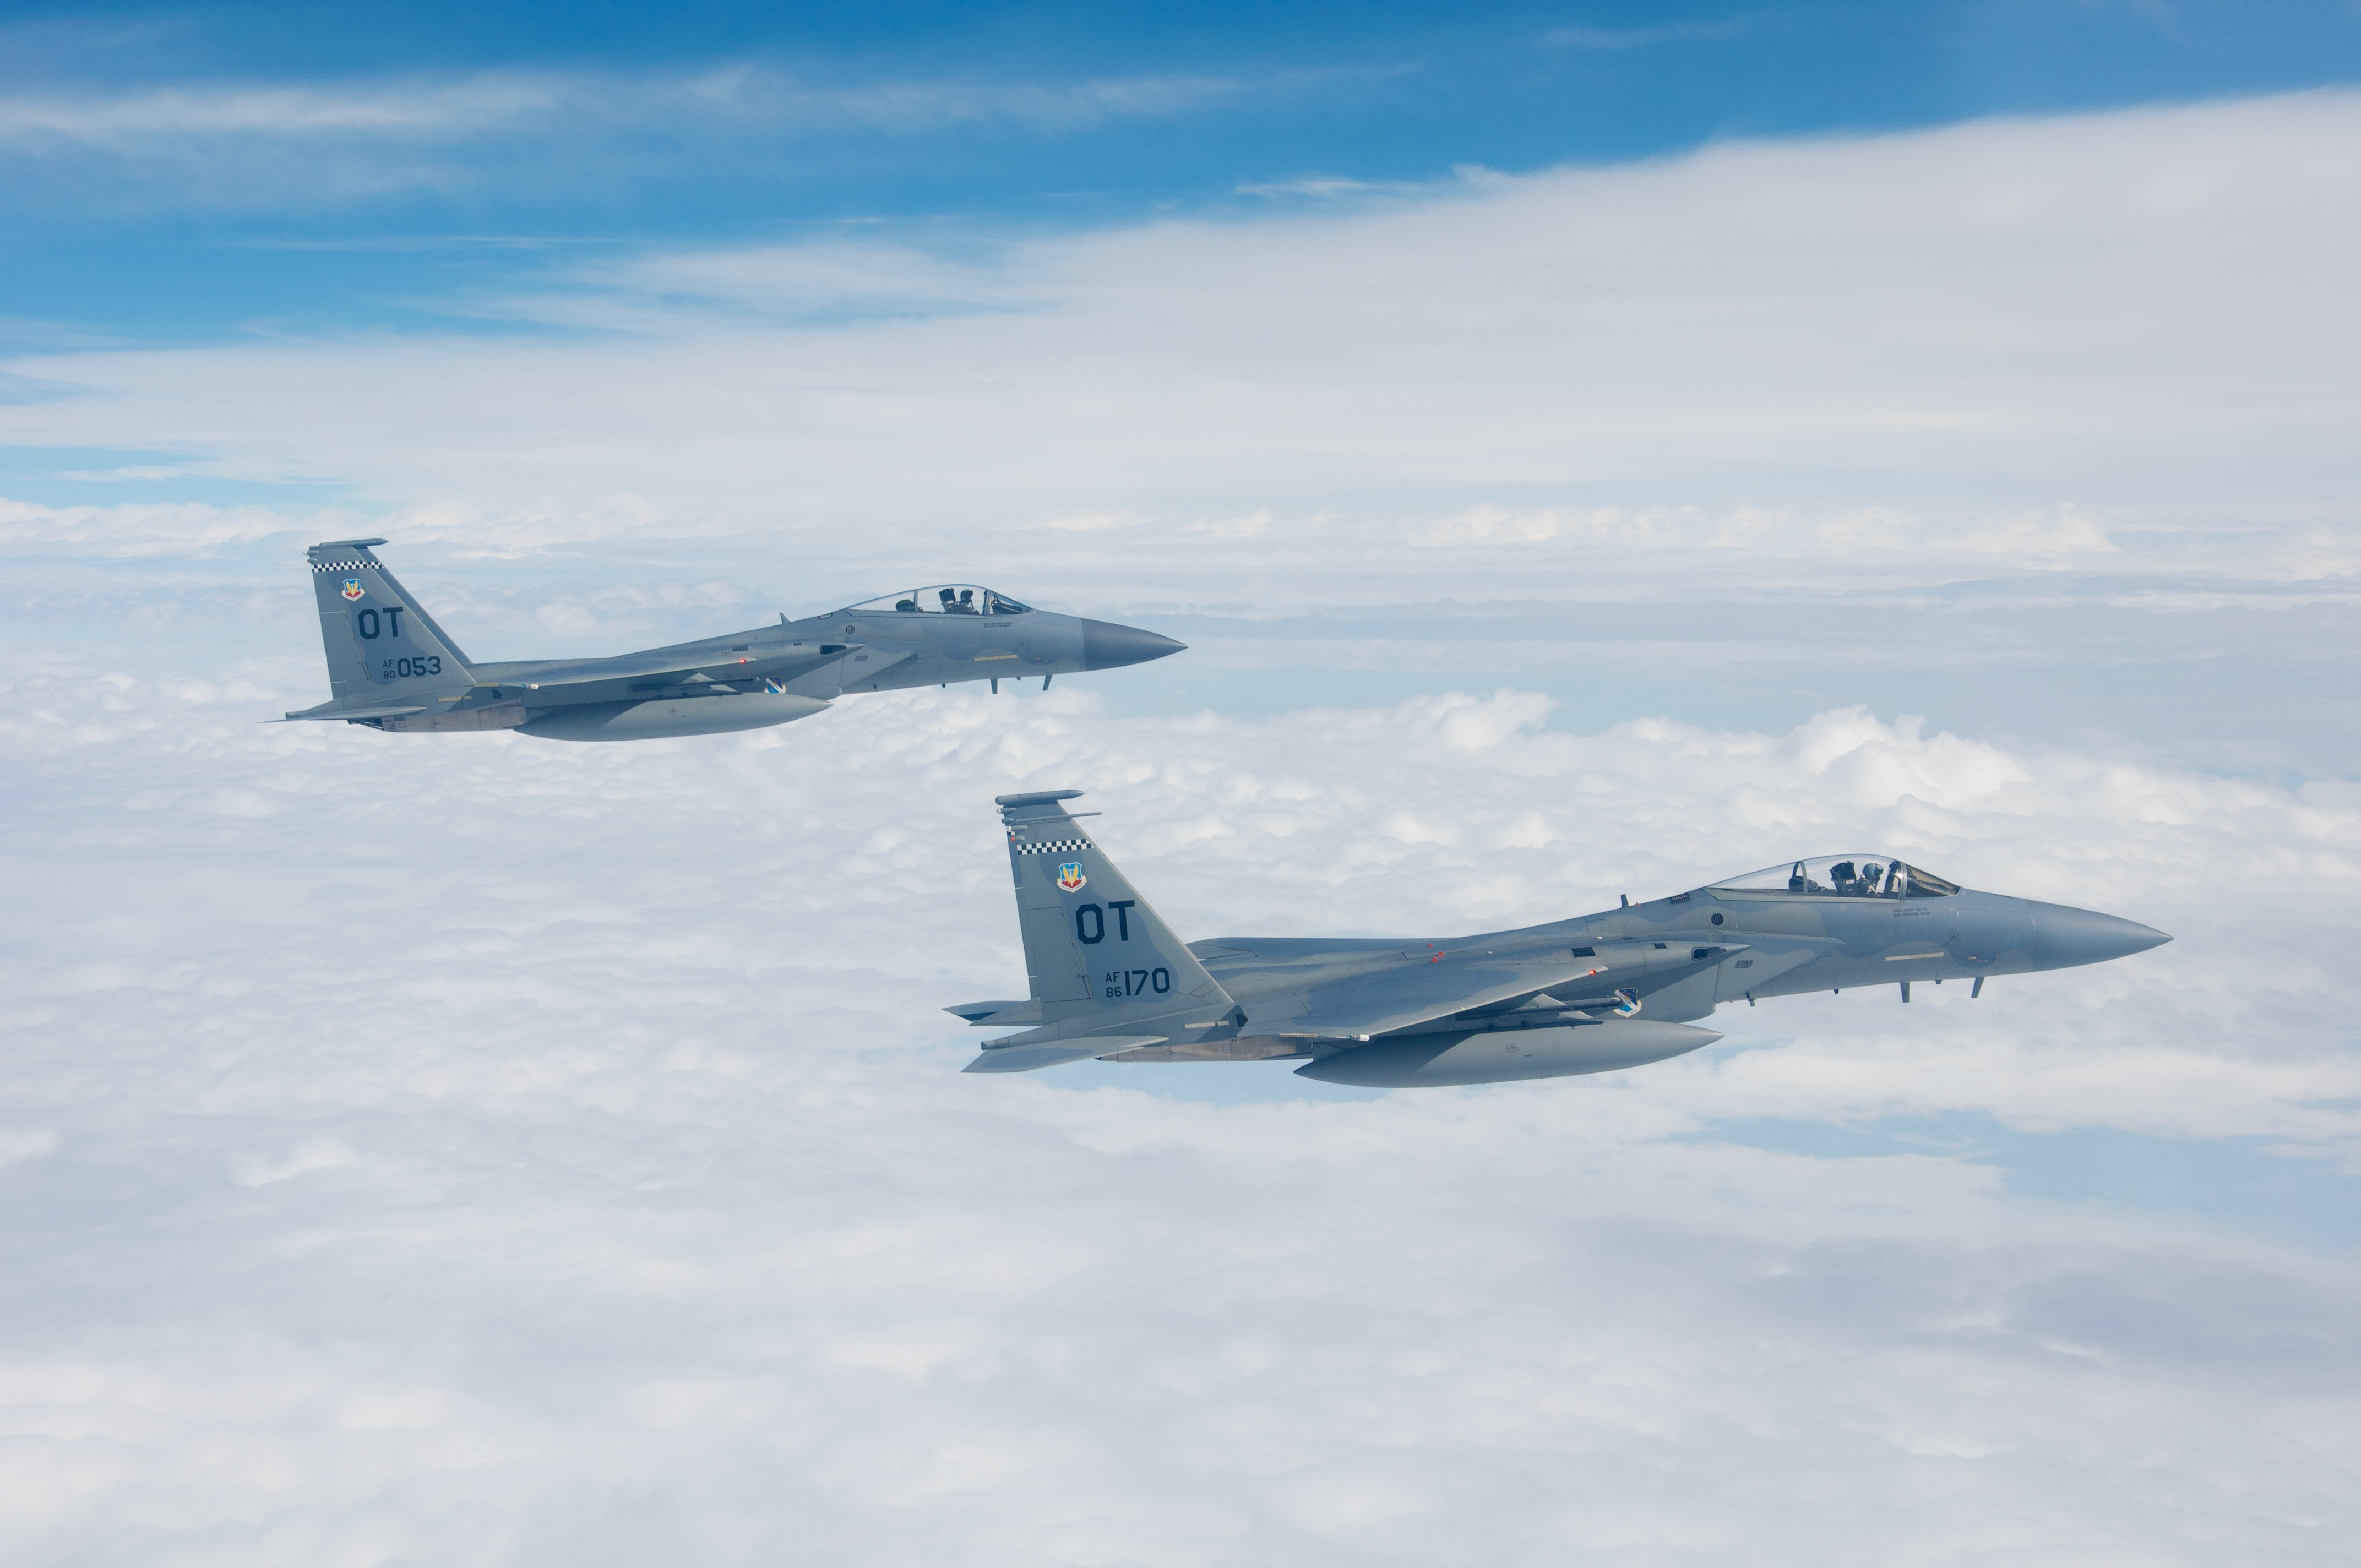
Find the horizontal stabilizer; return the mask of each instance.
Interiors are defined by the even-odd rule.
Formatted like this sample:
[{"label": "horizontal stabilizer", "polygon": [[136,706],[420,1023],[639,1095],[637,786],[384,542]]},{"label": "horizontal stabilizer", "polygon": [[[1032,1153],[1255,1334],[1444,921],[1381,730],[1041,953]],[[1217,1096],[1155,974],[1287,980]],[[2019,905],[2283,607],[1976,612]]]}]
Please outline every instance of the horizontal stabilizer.
[{"label": "horizontal stabilizer", "polygon": [[966,1072],[996,1073],[1029,1071],[1135,1048],[1163,1044],[1169,1036],[1159,1035],[1133,1035],[1095,1036],[998,1047],[987,1047],[962,1070]]},{"label": "horizontal stabilizer", "polygon": [[944,1010],[977,1027],[998,1027],[1038,1025],[1042,1023],[1039,1002],[1029,999],[985,1001],[947,1006]]},{"label": "horizontal stabilizer", "polygon": [[400,717],[425,712],[423,706],[365,702],[342,706],[333,702],[305,710],[288,712],[283,720],[353,720]]}]

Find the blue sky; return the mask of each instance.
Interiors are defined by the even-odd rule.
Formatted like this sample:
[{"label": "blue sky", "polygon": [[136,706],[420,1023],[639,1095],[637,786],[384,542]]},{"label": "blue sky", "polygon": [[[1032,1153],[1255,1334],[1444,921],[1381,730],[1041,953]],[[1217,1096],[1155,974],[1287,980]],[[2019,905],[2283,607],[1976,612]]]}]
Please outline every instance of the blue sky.
[{"label": "blue sky", "polygon": [[[0,1558],[72,1563],[1255,1564],[2343,1563],[2361,1520],[2361,1080],[2350,981],[2361,891],[2361,27],[2354,6],[2090,5],[898,10],[498,12],[478,7],[12,11],[0,26]],[[1970,885],[2124,914],[2177,939],[2099,970],[1724,1008],[1714,1047],[1631,1073],[1426,1094],[1322,1089],[1268,1064],[961,1075],[976,1038],[940,1009],[1024,986],[993,794],[1082,787],[1099,837],[1182,935],[1449,935],[1554,920],[1818,852],[1891,852]],[[754,734],[603,747],[266,722],[325,694],[304,545],[381,534],[384,558],[478,658],[585,654],[659,644],[947,580],[1182,636],[1183,656],[1029,689],[887,694]]]},{"label": "blue sky", "polygon": [[0,140],[0,325],[16,344],[169,340],[359,326],[418,328],[550,266],[660,246],[775,242],[884,223],[954,245],[1180,211],[1242,212],[1352,193],[1350,183],[1430,182],[1466,164],[1511,171],[1675,152],[1716,139],[1876,129],[2326,86],[2361,74],[2361,16],[2342,4],[2087,3],[1391,6],[1349,5],[736,7],[223,6],[13,6],[1,29],[9,113]]}]

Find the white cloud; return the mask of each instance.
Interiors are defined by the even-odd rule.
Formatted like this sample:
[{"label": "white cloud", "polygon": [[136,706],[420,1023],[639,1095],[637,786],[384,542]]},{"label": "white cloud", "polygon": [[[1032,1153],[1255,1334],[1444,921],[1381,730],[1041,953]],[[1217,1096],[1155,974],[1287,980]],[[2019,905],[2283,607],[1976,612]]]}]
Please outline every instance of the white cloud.
[{"label": "white cloud", "polygon": [[1268,533],[1273,529],[1274,518],[1269,509],[1259,509],[1251,512],[1230,518],[1202,518],[1185,525],[1185,532],[1217,539],[1236,540],[1255,538]]},{"label": "white cloud", "polygon": [[972,247],[951,259],[880,246],[665,257],[587,271],[514,312],[630,323],[628,335],[357,338],[17,358],[11,372],[79,393],[0,411],[0,439],[170,453],[220,477],[334,477],[405,504],[465,494],[488,506],[632,492],[666,510],[762,496],[782,516],[1005,517],[1094,510],[1184,517],[1275,511],[1655,509],[1892,508],[2038,517],[2049,549],[2061,501],[2109,517],[2124,510],[2257,507],[2345,521],[2359,363],[2343,258],[2352,249],[2361,99],[2328,93],[1853,140],[1730,145],[1647,166],[1491,179],[1378,210],[1185,223]]},{"label": "white cloud", "polygon": [[[204,82],[100,94],[19,92],[0,96],[0,160],[23,176],[82,169],[91,177],[56,188],[77,204],[126,197],[125,185],[148,207],[314,208],[398,190],[499,186],[518,177],[517,162],[530,162],[539,185],[602,179],[633,159],[632,138],[654,135],[697,143],[722,159],[774,156],[785,147],[850,136],[914,137],[956,130],[1065,136],[1113,122],[1171,120],[1246,102],[1290,99],[1342,80],[1384,78],[1398,68],[1362,65],[1224,73],[1014,78],[981,72],[895,80],[743,60],[685,71],[500,70],[381,76],[335,83]],[[592,145],[622,148],[618,157],[584,156]]]},{"label": "white cloud", "polygon": [[1805,551],[1816,556],[1872,553],[1889,559],[1923,561],[1964,555],[2006,557],[2024,565],[2118,553],[2092,510],[2069,503],[2041,512],[1944,518],[1874,507],[1813,515],[1784,509],[1741,507],[1719,513],[1700,508],[1543,508],[1521,510],[1487,503],[1409,528],[1408,543],[1424,548],[1546,543],[1562,539],[1581,546],[1612,543],[1646,548]]},{"label": "white cloud", "polygon": [[739,527],[725,516],[709,512],[659,512],[642,498],[626,493],[598,496],[571,506],[544,499],[493,510],[454,499],[363,512],[342,507],[278,508],[256,504],[227,506],[183,502],[52,506],[0,498],[0,547],[30,553],[65,546],[82,558],[209,553],[247,546],[279,536],[298,535],[306,543],[341,533],[383,532],[406,543],[452,543],[467,557],[503,558],[553,546],[650,535],[677,542],[724,534]]},{"label": "white cloud", "polygon": [[54,1153],[61,1141],[53,1130],[35,1129],[0,1129],[0,1166],[43,1158]]},{"label": "white cloud", "polygon": [[[0,902],[0,1193],[14,1243],[0,1374],[0,1555],[28,1561],[1281,1563],[2104,1560],[2337,1561],[2356,1526],[2355,1286],[2341,1171],[2361,1168],[2348,980],[2361,795],[2327,755],[2351,576],[2345,232],[2354,102],[2327,97],[1808,147],[1732,148],[1653,168],[1498,181],[1388,213],[1082,236],[955,265],[840,253],[669,259],[593,281],[642,334],[587,341],[341,341],[26,363],[97,397],[6,410],[13,438],[175,451],[209,474],[333,474],[377,491],[368,510],[159,506],[0,508],[14,659],[0,679],[0,787],[11,896]],[[1889,849],[1971,883],[2117,912],[2174,932],[2171,947],[2080,973],[1730,1009],[1717,1049],[1611,1078],[1415,1096],[1315,1092],[1274,1068],[1081,1069],[1006,1082],[956,1072],[974,1039],[937,1009],[1023,985],[991,795],[1084,786],[1102,839],[1184,933],[1455,932],[1560,916],[1821,850]],[[1469,693],[1122,718],[1096,692],[1218,689],[1213,652],[1026,694],[910,693],[753,736],[603,748],[256,723],[321,695],[295,541],[380,532],[401,540],[460,633],[658,641],[939,562],[1076,595],[1076,608],[1189,598],[1258,616],[1330,605],[1389,682],[1465,619],[1367,607],[1557,596],[1431,666],[1496,672]],[[2323,674],[2242,686],[2285,764],[2207,772],[2114,747],[1998,740],[1839,705],[1797,726],[1697,721],[1725,674],[1970,666],[2037,711],[2076,673],[2066,618],[2238,672],[2247,623],[2294,623]],[[1598,721],[1525,687],[1534,647],[1576,634]],[[911,318],[821,328],[799,315],[898,298]],[[1669,707],[1626,698],[1648,664],[1671,669]],[[1566,626],[1641,596],[1627,632]]]},{"label": "white cloud", "polygon": [[1378,191],[1404,192],[1407,188],[1400,185],[1386,185],[1339,176],[1309,174],[1279,181],[1240,181],[1235,189],[1241,194],[1268,197],[1304,196],[1317,198],[1358,197]]},{"label": "white cloud", "polygon": [[420,81],[343,90],[289,87],[231,87],[152,90],[109,99],[41,99],[18,95],[0,101],[0,138],[20,141],[43,137],[115,146],[129,137],[256,133],[291,137],[344,131],[464,136],[551,108],[570,93],[557,78],[517,73],[482,73],[452,81]]},{"label": "white cloud", "polygon": [[1094,532],[1111,530],[1137,528],[1150,520],[1129,512],[1084,510],[1065,513],[1044,519],[1033,526],[1040,530],[1068,532]]},{"label": "white cloud", "polygon": [[197,503],[173,503],[54,507],[0,499],[0,544],[19,549],[69,546],[84,555],[178,554],[230,544],[248,543],[291,530],[291,520],[264,506],[219,507]]},{"label": "white cloud", "polygon": [[[44,1157],[0,1170],[21,1245],[0,1383],[0,1541],[25,1560],[752,1561],[818,1551],[840,1561],[1542,1562],[1609,1547],[1637,1561],[1930,1560],[2022,1551],[2331,1561],[2353,1520],[2352,1277],[2343,1262],[2134,1212],[2047,1207],[1944,1144],[1943,1116],[2208,1140],[2257,1138],[2352,1159],[2360,1084],[2341,1037],[2361,807],[2348,784],[2270,785],[2059,751],[2020,751],[1844,711],[1773,736],[1642,719],[1593,735],[1547,729],[1548,704],[1513,690],[1248,719],[1109,719],[1089,692],[878,697],[759,736],[604,749],[252,724],[307,692],[243,694],[201,666],[196,685],[19,675],[0,695],[13,862],[5,966],[10,1118],[37,1117]],[[1112,1067],[1002,1082],[956,1073],[973,1038],[935,1009],[1023,983],[990,795],[1043,784],[1087,786],[1103,841],[1184,931],[1455,931],[1573,913],[1827,847],[1888,845],[1969,882],[2126,913],[2175,931],[2176,945],[2106,969],[1928,993],[1803,999],[1722,1014],[1730,1047],[1619,1077],[1460,1093],[1210,1105],[1144,1092]],[[1896,1113],[1927,1117],[1925,1146],[1813,1157],[1728,1141],[1751,1118],[1829,1127]]]},{"label": "white cloud", "polygon": [[1721,41],[1749,30],[1764,18],[1761,13],[1742,14],[1714,21],[1693,21],[1637,27],[1563,27],[1550,29],[1542,36],[1543,43],[1572,49],[1617,51],[1672,43],[1706,43]]},{"label": "white cloud", "polygon": [[232,1155],[224,1163],[230,1180],[242,1187],[261,1187],[312,1172],[342,1168],[358,1164],[358,1157],[350,1148],[332,1139],[309,1139],[280,1154],[244,1152]]}]

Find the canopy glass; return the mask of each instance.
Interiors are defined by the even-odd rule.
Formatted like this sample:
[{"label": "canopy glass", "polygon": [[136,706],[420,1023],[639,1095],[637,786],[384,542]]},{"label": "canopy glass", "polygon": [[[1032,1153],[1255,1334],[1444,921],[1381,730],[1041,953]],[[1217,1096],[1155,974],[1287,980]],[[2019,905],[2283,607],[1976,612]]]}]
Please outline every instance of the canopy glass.
[{"label": "canopy glass", "polygon": [[917,613],[1009,616],[1028,613],[1031,608],[979,585],[936,585],[891,594],[848,607],[850,610],[869,614]]},{"label": "canopy glass", "polygon": [[1747,896],[1798,896],[1918,899],[1949,896],[1960,891],[1958,885],[1883,854],[1854,854],[1815,858],[1774,866],[1714,885],[1711,891]]}]

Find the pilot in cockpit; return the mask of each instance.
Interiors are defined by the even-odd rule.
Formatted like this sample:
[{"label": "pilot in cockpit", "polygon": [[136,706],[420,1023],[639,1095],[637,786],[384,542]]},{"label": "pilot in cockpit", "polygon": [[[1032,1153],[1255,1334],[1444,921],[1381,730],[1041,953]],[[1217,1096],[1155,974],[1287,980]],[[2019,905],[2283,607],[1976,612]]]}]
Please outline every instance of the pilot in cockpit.
[{"label": "pilot in cockpit", "polygon": [[1854,861],[1839,861],[1829,869],[1833,890],[1840,896],[1877,897],[1886,867],[1876,863],[1866,863],[1857,872]]},{"label": "pilot in cockpit", "polygon": [[896,612],[906,613],[917,613],[919,609],[916,598],[902,598],[895,602],[895,609]]}]

